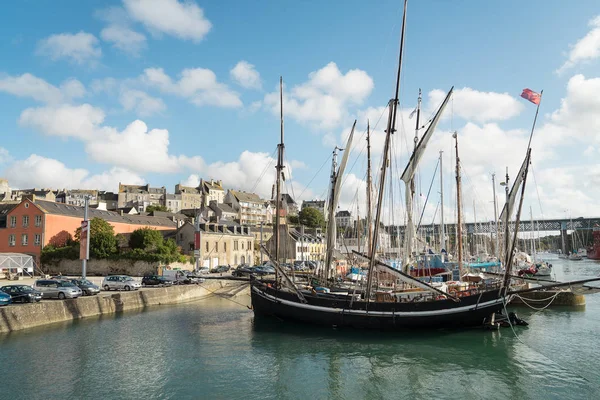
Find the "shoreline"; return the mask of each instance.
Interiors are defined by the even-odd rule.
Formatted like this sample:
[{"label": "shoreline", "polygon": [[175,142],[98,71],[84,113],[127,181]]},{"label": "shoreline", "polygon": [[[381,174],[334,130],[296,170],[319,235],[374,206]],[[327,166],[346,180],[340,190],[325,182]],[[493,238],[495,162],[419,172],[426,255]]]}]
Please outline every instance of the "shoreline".
[{"label": "shoreline", "polygon": [[56,323],[76,320],[90,317],[107,315],[134,310],[142,310],[150,306],[179,304],[219,295],[233,297],[244,291],[243,283],[234,281],[216,280],[208,280],[201,284],[182,285],[167,287],[148,288],[144,290],[111,292],[101,292],[97,295],[64,300],[51,300],[30,304],[11,305],[0,308],[0,333],[7,333]]}]

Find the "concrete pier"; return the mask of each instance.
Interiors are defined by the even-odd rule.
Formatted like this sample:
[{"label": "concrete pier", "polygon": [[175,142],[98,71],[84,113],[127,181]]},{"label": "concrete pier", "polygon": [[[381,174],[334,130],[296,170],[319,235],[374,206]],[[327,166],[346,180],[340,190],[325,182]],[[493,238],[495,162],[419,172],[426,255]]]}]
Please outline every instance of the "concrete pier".
[{"label": "concrete pier", "polygon": [[234,296],[240,294],[248,284],[243,282],[211,280],[198,285],[186,285],[156,288],[148,288],[143,290],[127,292],[102,292],[96,296],[84,297],[66,300],[44,300],[40,303],[30,304],[16,304],[0,308],[0,333],[5,333],[60,322],[101,315],[105,315],[132,310],[140,310],[150,306],[176,304],[202,299],[214,295]]},{"label": "concrete pier", "polygon": [[[542,308],[546,306],[551,302],[550,307],[557,306],[585,307],[586,302],[584,295],[578,295],[568,291],[555,291],[550,290],[546,291],[536,291],[524,293],[520,295],[528,305],[538,308]],[[521,305],[526,306],[522,300],[518,297],[515,297],[510,304],[513,305]],[[555,294],[556,298],[552,299]],[[549,299],[546,301],[542,301],[545,299]]]}]

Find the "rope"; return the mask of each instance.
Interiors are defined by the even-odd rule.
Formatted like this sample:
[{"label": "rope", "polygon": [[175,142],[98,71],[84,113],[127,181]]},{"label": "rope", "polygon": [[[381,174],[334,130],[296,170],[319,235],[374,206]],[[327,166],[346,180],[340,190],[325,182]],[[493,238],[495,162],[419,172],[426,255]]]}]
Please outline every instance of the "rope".
[{"label": "rope", "polygon": [[516,297],[520,299],[523,303],[524,304],[530,308],[536,311],[542,311],[549,307],[560,293],[562,291],[558,291],[557,293],[547,299],[542,300],[528,299],[526,300],[531,301],[546,301],[550,299],[549,303],[545,306],[540,308],[539,307],[535,307],[528,303],[527,302],[523,297],[517,294],[516,293]]},{"label": "rope", "polygon": [[324,162],[319,169],[311,179],[300,194],[298,198],[300,199],[304,193],[316,177],[321,171],[327,162],[331,159],[331,155],[329,155],[329,156]]},{"label": "rope", "polygon": [[249,309],[251,310],[253,309],[249,306],[245,304],[238,302],[223,294],[211,290],[204,286],[200,284],[197,284],[201,287],[206,290],[210,293],[218,296],[222,298],[230,301],[236,304]]}]

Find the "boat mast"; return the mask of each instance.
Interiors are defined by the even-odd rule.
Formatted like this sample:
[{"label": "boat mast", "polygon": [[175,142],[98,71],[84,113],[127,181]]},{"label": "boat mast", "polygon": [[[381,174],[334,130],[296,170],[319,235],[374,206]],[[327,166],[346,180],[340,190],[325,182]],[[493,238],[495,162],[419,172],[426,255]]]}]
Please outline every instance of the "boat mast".
[{"label": "boat mast", "polygon": [[368,120],[367,133],[367,190],[367,225],[368,233],[367,254],[368,258],[372,256],[371,252],[372,234],[372,188],[371,165],[371,157],[370,134],[370,124]]},{"label": "boat mast", "polygon": [[492,173],[493,195],[494,212],[495,226],[495,232],[496,236],[495,241],[495,250],[498,261],[500,261],[499,242],[498,220],[497,209],[497,203],[495,185],[495,173]]},{"label": "boat mast", "polygon": [[[419,138],[418,133],[419,129],[422,95],[421,88],[419,88],[417,105],[416,112],[415,134],[414,139],[413,155],[416,151]],[[407,225],[413,223],[412,220],[415,206],[414,201],[415,188],[414,175],[410,181],[410,193],[411,199],[410,206],[410,210],[407,210]],[[409,244],[411,255],[413,250],[414,237]],[[418,227],[415,236],[419,237]],[[420,204],[417,204],[417,211],[420,207]]]},{"label": "boat mast", "polygon": [[477,234],[478,233],[477,226],[476,209],[475,200],[473,200],[474,221],[474,232],[473,237],[474,235],[475,252],[475,256],[478,256],[479,254],[479,246]]},{"label": "boat mast", "polygon": [[440,165],[440,192],[441,214],[441,228],[440,226],[441,232],[441,244],[442,248],[447,252],[446,241],[445,231],[444,218],[444,205],[443,188],[444,190],[443,181],[443,168],[442,164],[443,158],[443,151],[440,151],[439,161]]},{"label": "boat mast", "polygon": [[462,231],[461,198],[461,187],[460,166],[460,162],[458,148],[458,141],[457,132],[455,131],[452,137],[455,139],[456,159],[456,173],[457,195],[457,236],[458,258],[459,280],[463,277],[462,269],[463,257]]},{"label": "boat mast", "polygon": [[330,192],[328,204],[328,211],[326,253],[325,268],[324,266],[323,276],[324,280],[329,279],[330,264],[332,260],[332,252],[336,245],[336,232],[335,207],[334,203],[335,185],[337,162],[337,151],[342,149],[336,146],[333,151],[332,158],[332,167],[330,179]]},{"label": "boat mast", "polygon": [[[283,87],[282,78],[280,75],[280,142],[278,145],[278,159],[276,167],[277,174],[276,181],[276,205],[275,228],[275,260],[277,264],[279,264],[280,248],[279,250],[280,242],[280,219],[281,197],[281,177],[284,167],[284,130],[283,107]],[[278,275],[276,269],[276,282],[278,282]]]},{"label": "boat mast", "polygon": [[396,120],[396,111],[399,100],[400,79],[401,75],[406,23],[407,5],[408,0],[404,0],[404,4],[402,25],[398,66],[395,92],[395,96],[389,103],[389,111],[385,142],[382,157],[382,165],[380,179],[378,198],[375,221],[372,240],[371,251],[372,255],[369,259],[369,267],[366,291],[366,302],[370,301],[372,279],[375,263],[375,259],[374,255],[377,250],[380,223],[383,206],[383,197],[388,163],[391,135],[395,132]]}]

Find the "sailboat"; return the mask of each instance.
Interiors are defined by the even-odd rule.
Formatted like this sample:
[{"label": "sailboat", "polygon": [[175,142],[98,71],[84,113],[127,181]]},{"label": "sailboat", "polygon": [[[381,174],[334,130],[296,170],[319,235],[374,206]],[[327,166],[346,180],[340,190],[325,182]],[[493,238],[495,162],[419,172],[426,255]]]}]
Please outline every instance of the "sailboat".
[{"label": "sailboat", "polygon": [[[365,293],[338,295],[299,289],[287,276],[274,259],[279,278],[274,281],[252,279],[251,284],[251,301],[255,315],[275,316],[281,319],[332,326],[397,330],[401,329],[480,326],[485,319],[500,311],[511,298],[508,288],[509,279],[488,284],[470,285],[459,281],[453,291],[445,291],[412,277],[406,271],[410,266],[414,236],[414,225],[410,217],[405,244],[408,252],[403,263],[403,271],[399,271],[380,261],[375,256],[377,248],[387,170],[389,165],[391,135],[396,131],[396,121],[406,23],[407,0],[405,0],[395,94],[394,98],[388,103],[389,111],[383,154],[378,197],[371,249],[372,255],[361,255],[369,260],[369,270]],[[418,163],[451,95],[450,91],[414,151],[402,177],[409,185]],[[373,279],[375,272],[388,274],[411,288],[398,293],[373,291]],[[407,193],[407,201],[411,201],[412,193]],[[459,269],[462,261],[459,254]]]}]

